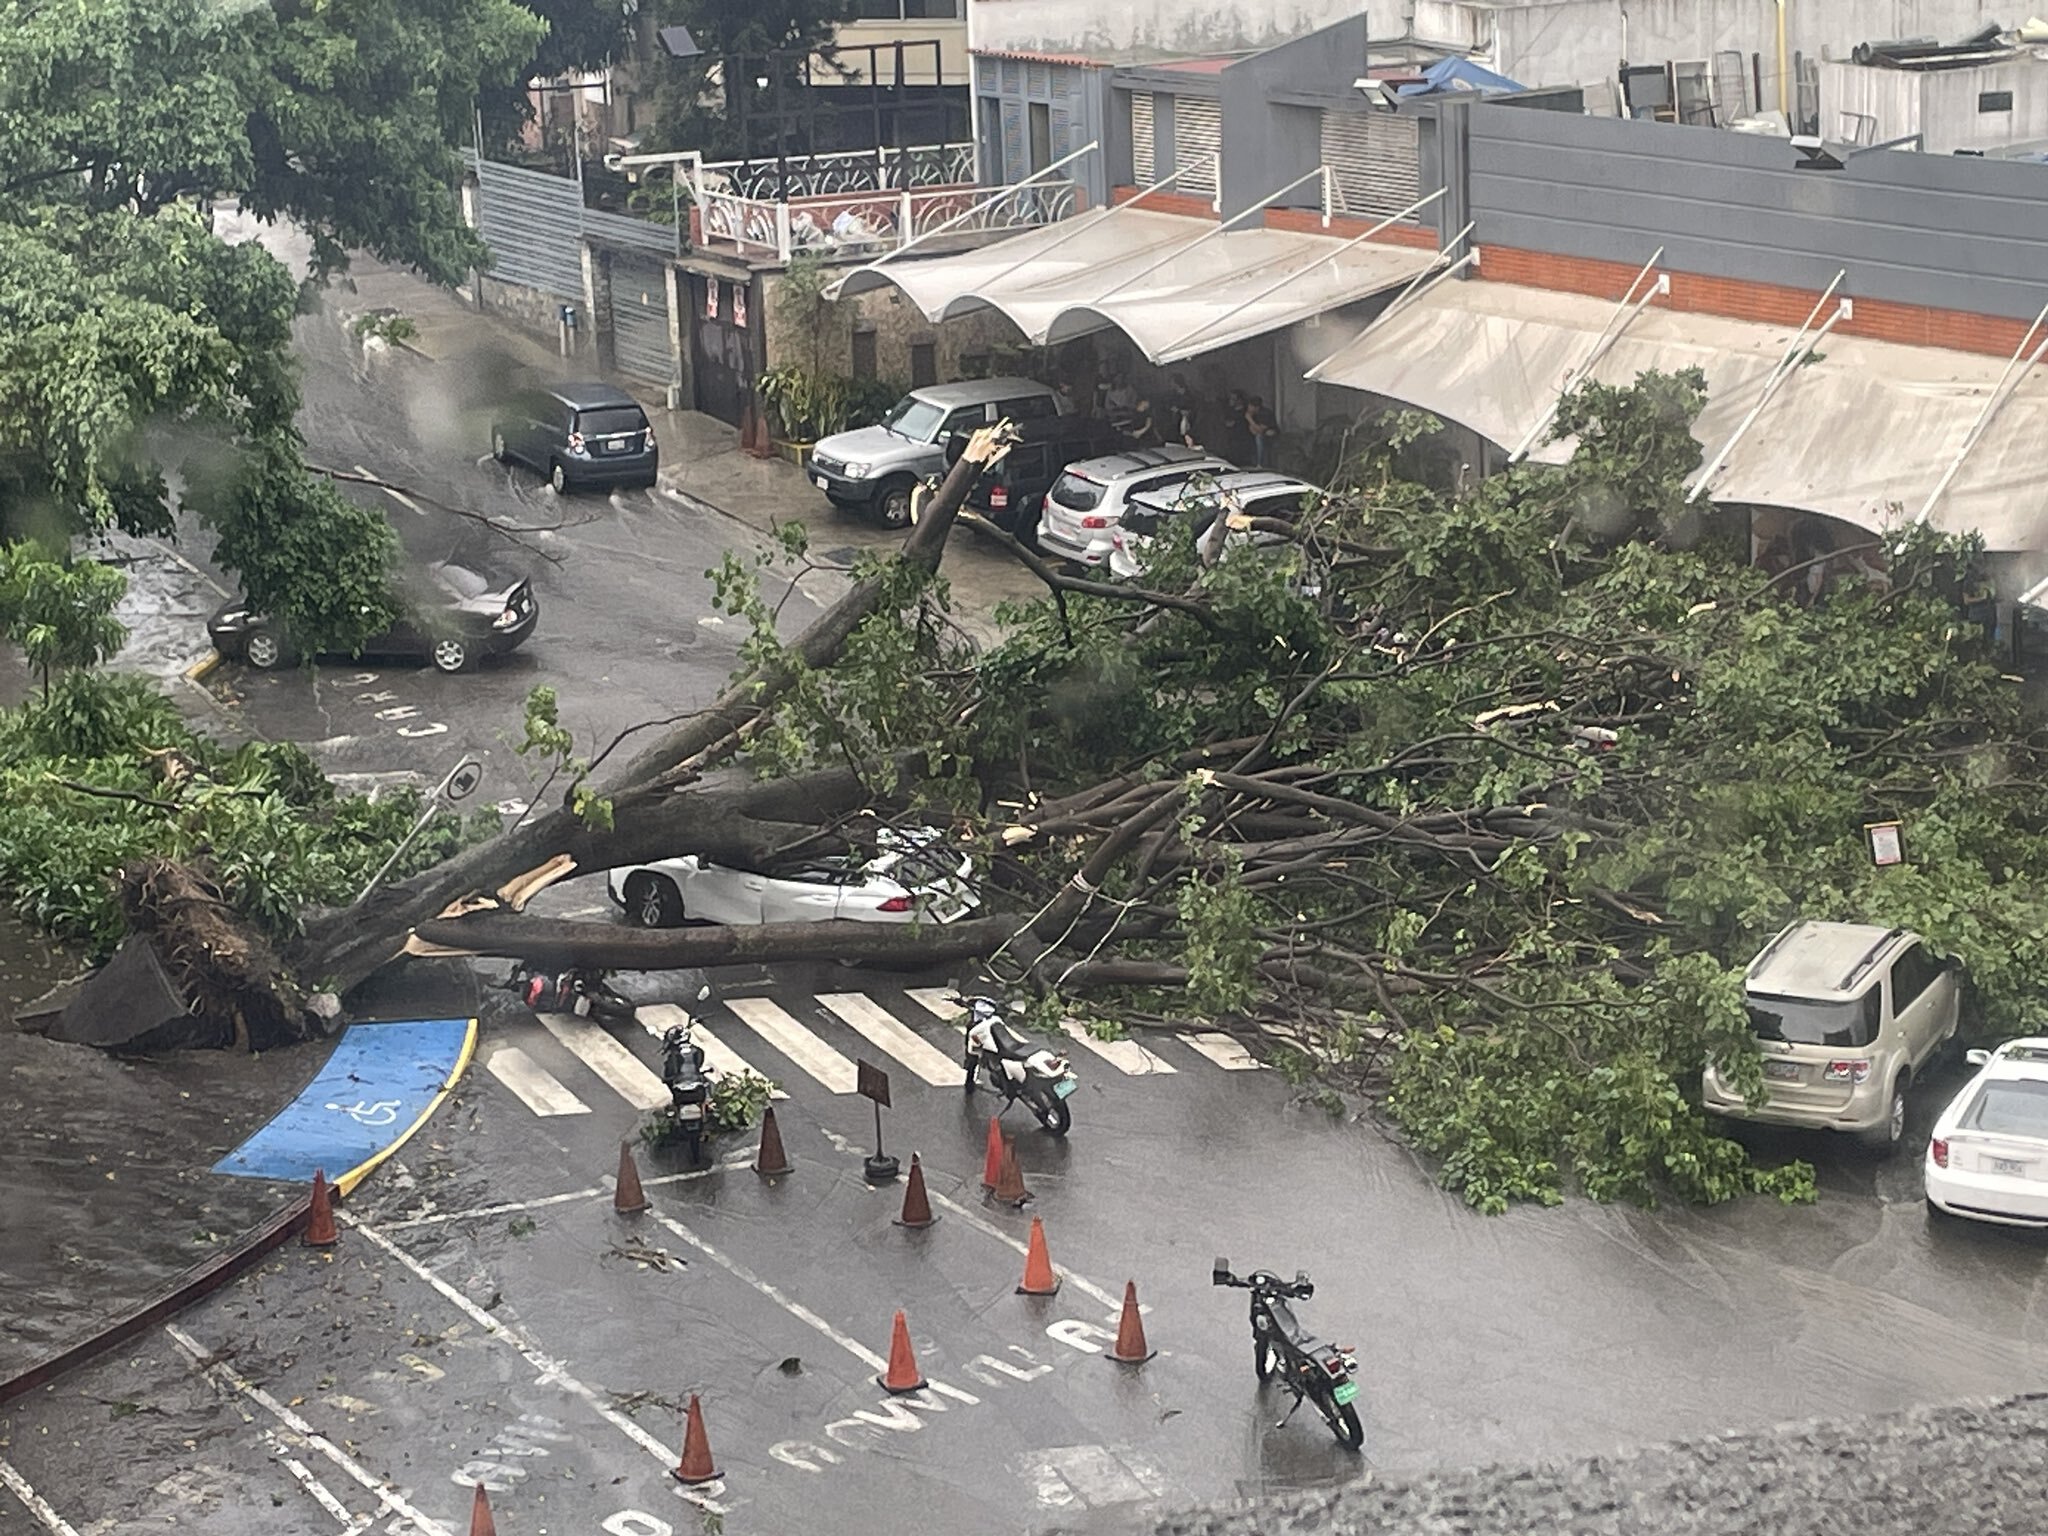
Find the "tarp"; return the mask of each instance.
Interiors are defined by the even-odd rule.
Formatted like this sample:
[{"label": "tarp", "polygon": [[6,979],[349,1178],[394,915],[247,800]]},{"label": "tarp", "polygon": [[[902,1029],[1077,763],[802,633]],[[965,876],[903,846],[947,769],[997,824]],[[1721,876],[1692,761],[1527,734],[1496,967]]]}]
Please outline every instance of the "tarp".
[{"label": "tarp", "polygon": [[1340,237],[1260,228],[1220,231],[1214,222],[1129,207],[1098,210],[967,252],[925,259],[890,260],[849,273],[839,292],[850,295],[894,285],[935,322],[986,307],[998,308],[1035,344],[1058,342],[1113,326],[1121,327],[1155,365],[1182,360],[1342,307],[1405,283],[1431,263],[1434,252],[1371,242],[1350,246]]},{"label": "tarp", "polygon": [[392,1154],[430,1115],[467,1066],[474,1047],[476,1020],[452,1018],[356,1024],[344,1030],[326,1064],[301,1094],[252,1137],[214,1166],[217,1173],[298,1182],[309,1181],[318,1168],[345,1194],[379,1163]]},{"label": "tarp", "polygon": [[[1965,442],[2005,368],[2003,359],[1832,334],[1820,341],[1816,357],[1793,372],[1733,451],[1708,488],[1715,501],[1813,511],[1875,531],[1914,517]],[[1589,356],[1618,307],[1604,300],[1492,282],[1440,283],[1312,371],[1309,377],[1386,396],[1457,421],[1510,451],[1538,424],[1572,371]],[[1652,307],[1635,317],[1591,374],[1602,383],[1627,384],[1642,372],[1698,366],[1707,377],[1708,403],[1692,429],[1709,459],[1736,433],[1798,329]],[[1994,552],[2048,549],[2048,366],[2026,376],[1972,449],[1930,520],[1944,531],[1978,530]],[[1532,459],[1561,463],[1572,444],[1537,446]]]},{"label": "tarp", "polygon": [[1422,71],[1422,81],[1399,86],[1397,95],[1409,97],[1463,92],[1489,95],[1522,92],[1526,86],[1460,56],[1441,60]]}]

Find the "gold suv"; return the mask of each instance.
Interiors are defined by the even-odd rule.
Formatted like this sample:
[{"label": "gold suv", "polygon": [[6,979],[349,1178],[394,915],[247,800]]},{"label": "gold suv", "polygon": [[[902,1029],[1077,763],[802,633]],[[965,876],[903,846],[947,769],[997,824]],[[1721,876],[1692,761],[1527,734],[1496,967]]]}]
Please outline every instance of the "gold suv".
[{"label": "gold suv", "polygon": [[1748,1104],[1711,1064],[1703,1076],[1703,1107],[1710,1113],[1752,1121],[1851,1132],[1878,1148],[1891,1149],[1904,1138],[1907,1088],[1956,1032],[1961,981],[1955,967],[1936,958],[1914,932],[1865,924],[1801,921],[1787,926],[1753,959],[1745,975],[1746,1002],[1763,1061],[1766,1096],[1762,1104]]}]

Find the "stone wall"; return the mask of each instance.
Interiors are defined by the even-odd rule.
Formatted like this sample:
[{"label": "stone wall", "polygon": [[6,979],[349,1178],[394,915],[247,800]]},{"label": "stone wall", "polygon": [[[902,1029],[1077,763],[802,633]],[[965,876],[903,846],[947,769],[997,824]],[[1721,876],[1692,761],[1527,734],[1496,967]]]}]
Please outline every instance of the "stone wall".
[{"label": "stone wall", "polygon": [[[558,312],[563,301],[550,294],[522,285],[510,283],[485,275],[479,275],[475,281],[479,308],[503,319],[553,349],[559,343]],[[575,356],[596,362],[596,345],[592,317],[584,312],[585,306],[578,302],[578,328],[575,339]]]},{"label": "stone wall", "polygon": [[934,344],[936,377],[943,382],[964,376],[964,361],[999,347],[1023,345],[1023,335],[999,311],[987,310],[934,325],[894,287],[813,305],[789,301],[785,276],[764,273],[756,284],[765,305],[767,366],[772,369],[793,364],[844,374],[852,372],[853,336],[857,329],[875,334],[877,377],[908,385],[912,378],[911,348],[920,343]]}]

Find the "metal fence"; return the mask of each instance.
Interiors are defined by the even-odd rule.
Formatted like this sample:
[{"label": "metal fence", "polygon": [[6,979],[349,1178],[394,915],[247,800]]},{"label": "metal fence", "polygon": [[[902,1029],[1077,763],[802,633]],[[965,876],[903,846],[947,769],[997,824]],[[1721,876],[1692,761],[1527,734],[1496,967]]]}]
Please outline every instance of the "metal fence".
[{"label": "metal fence", "polygon": [[657,256],[680,255],[681,228],[585,208],[581,184],[573,179],[480,159],[472,150],[463,157],[478,179],[478,229],[492,256],[491,276],[569,300],[583,297],[582,242],[588,236],[610,245]]}]

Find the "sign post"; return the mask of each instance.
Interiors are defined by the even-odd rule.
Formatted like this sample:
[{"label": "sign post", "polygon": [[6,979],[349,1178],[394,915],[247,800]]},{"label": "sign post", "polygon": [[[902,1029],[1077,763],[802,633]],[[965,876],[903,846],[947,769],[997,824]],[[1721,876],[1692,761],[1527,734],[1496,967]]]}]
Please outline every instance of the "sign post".
[{"label": "sign post", "polygon": [[900,1166],[897,1158],[884,1154],[882,1135],[882,1109],[891,1105],[889,1079],[887,1073],[864,1060],[857,1060],[857,1093],[875,1104],[876,1146],[875,1153],[864,1160],[864,1172],[871,1183],[886,1182],[897,1178]]}]

